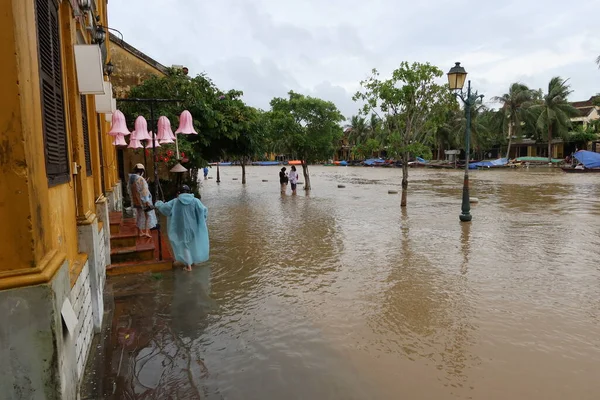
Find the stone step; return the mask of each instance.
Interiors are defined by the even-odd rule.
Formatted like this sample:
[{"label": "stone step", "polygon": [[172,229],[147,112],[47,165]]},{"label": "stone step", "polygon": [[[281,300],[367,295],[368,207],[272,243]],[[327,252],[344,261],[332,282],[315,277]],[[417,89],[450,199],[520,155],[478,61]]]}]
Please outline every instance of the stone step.
[{"label": "stone step", "polygon": [[155,272],[167,271],[172,270],[172,260],[165,260],[161,261],[157,260],[147,260],[149,261],[127,262],[114,263],[108,266],[106,271],[108,276],[143,273],[148,271]]},{"label": "stone step", "polygon": [[114,234],[112,234],[110,239],[111,245],[111,249],[125,248],[135,246],[138,238],[138,234],[134,231],[133,233],[125,233],[121,232]]},{"label": "stone step", "polygon": [[[111,234],[110,240],[112,249],[135,246],[138,241],[138,232],[134,224],[127,223],[130,221],[126,220],[121,223],[118,233]],[[143,242],[148,242],[148,239],[140,238]]]},{"label": "stone step", "polygon": [[123,216],[121,212],[111,212],[109,216],[110,224],[110,231],[111,235],[113,234],[117,234],[119,233],[121,229],[121,225],[123,220]]},{"label": "stone step", "polygon": [[135,246],[124,247],[111,249],[111,263],[136,262],[154,260],[154,254],[155,246],[151,239],[145,238],[149,242],[143,243],[139,239]]}]

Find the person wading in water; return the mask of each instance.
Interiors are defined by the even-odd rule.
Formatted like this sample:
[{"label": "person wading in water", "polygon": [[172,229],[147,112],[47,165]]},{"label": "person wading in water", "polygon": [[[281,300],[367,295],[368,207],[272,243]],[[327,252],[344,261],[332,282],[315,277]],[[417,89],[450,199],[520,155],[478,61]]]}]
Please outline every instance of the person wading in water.
[{"label": "person wading in water", "polygon": [[132,205],[136,214],[136,224],[138,231],[140,237],[144,237],[151,238],[150,229],[154,228],[157,224],[157,220],[147,182],[144,178],[145,168],[143,164],[136,164],[132,174],[129,174],[129,179],[128,190]]},{"label": "person wading in water", "polygon": [[281,194],[285,194],[287,189],[288,180],[289,180],[287,175],[285,171],[286,171],[286,168],[284,166],[279,173],[279,176],[281,188]]},{"label": "person wading in water", "polygon": [[159,201],[156,202],[156,209],[168,218],[167,223],[169,240],[176,260],[187,265],[183,270],[192,271],[192,265],[209,260],[209,238],[207,226],[207,209],[199,199],[195,198],[188,185],[183,185],[179,190],[178,196],[174,199],[166,203]]},{"label": "person wading in water", "polygon": [[295,166],[292,166],[289,175],[289,180],[291,187],[293,196],[294,195],[296,195],[297,184],[298,180],[298,174]]}]

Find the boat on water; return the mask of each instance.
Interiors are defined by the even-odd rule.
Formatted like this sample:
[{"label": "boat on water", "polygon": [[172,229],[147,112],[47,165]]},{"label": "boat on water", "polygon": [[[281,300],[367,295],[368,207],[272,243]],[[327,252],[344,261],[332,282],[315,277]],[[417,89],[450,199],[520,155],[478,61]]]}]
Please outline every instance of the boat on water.
[{"label": "boat on water", "polygon": [[499,158],[499,159],[487,161],[482,161],[469,163],[469,169],[480,169],[499,168],[503,168],[508,167],[508,159],[506,158]]},{"label": "boat on water", "polygon": [[417,160],[408,162],[408,166],[411,167],[425,167],[429,165],[429,161],[426,160],[420,157],[416,157],[416,159]]},{"label": "boat on water", "polygon": [[259,166],[270,166],[279,165],[282,163],[278,161],[256,161],[258,162],[253,162],[252,165]]},{"label": "boat on water", "polygon": [[300,165],[302,164],[301,160],[291,160],[286,163],[289,165]]},{"label": "boat on water", "polygon": [[574,158],[580,163],[580,165],[568,167],[563,167],[561,168],[564,172],[569,173],[600,173],[600,154],[598,153],[585,150],[580,150],[574,154]]},{"label": "boat on water", "polygon": [[[547,165],[548,163],[548,158],[546,157],[532,157],[526,156],[528,157],[519,157],[515,159],[516,162],[534,164]],[[563,159],[551,159],[551,163],[554,165],[558,165],[564,161]]]},{"label": "boat on water", "polygon": [[213,162],[208,164],[211,166],[218,166],[216,165],[223,166],[231,166],[232,164],[232,162]]},{"label": "boat on water", "polygon": [[367,166],[383,166],[385,163],[386,165],[386,160],[385,160],[381,158],[371,158],[373,159],[368,159],[363,162],[364,165]]}]

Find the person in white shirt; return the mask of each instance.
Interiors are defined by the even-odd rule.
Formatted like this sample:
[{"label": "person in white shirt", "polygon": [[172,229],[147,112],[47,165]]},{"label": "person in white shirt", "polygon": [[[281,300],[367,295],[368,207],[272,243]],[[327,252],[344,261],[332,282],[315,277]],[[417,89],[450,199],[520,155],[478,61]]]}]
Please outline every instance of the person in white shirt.
[{"label": "person in white shirt", "polygon": [[297,184],[298,180],[298,174],[295,166],[292,166],[288,176],[292,191],[292,194],[295,195],[296,193]]}]

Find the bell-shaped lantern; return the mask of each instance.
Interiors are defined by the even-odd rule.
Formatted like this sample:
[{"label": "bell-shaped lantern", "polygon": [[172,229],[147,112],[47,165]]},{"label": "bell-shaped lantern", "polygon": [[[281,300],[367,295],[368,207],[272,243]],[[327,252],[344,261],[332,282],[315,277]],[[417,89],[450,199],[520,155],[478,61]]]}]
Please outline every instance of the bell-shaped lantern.
[{"label": "bell-shaped lantern", "polygon": [[171,168],[170,172],[177,173],[181,173],[189,171],[179,163],[178,163],[172,168]]},{"label": "bell-shaped lantern", "polygon": [[116,146],[127,146],[127,143],[124,138],[124,135],[120,134],[117,134],[114,139],[112,144]]},{"label": "bell-shaped lantern", "polygon": [[[162,142],[164,140],[170,139],[174,139],[175,138],[173,133],[169,119],[165,116],[160,116],[158,122],[158,129],[156,138]],[[171,143],[173,142],[172,140]]]},{"label": "bell-shaped lantern", "polygon": [[199,134],[194,130],[193,123],[193,122],[191,114],[188,110],[184,110],[180,115],[179,126],[176,132],[174,133],[179,134],[179,133],[183,134]]},{"label": "bell-shaped lantern", "polygon": [[133,138],[139,141],[147,140],[151,140],[151,136],[149,135],[147,126],[147,122],[143,116],[138,116],[135,121],[135,128],[133,132],[132,133],[132,138]]},{"label": "bell-shaped lantern", "polygon": [[166,139],[162,139],[158,140],[160,144],[171,144],[176,142],[171,138],[170,137]]},{"label": "bell-shaped lantern", "polygon": [[[144,147],[148,148],[146,149],[153,148],[152,140],[151,139],[146,142],[146,146]],[[154,147],[160,147],[160,145],[158,139],[155,138],[154,143]],[[150,132],[150,136],[152,136],[152,132]]]},{"label": "bell-shaped lantern", "polygon": [[143,146],[140,141],[134,138],[132,134],[128,148],[135,149],[143,148]]},{"label": "bell-shaped lantern", "polygon": [[126,125],[126,122],[124,114],[121,111],[117,110],[112,114],[111,128],[108,134],[112,136],[123,135],[121,136],[129,135],[130,133]]}]

